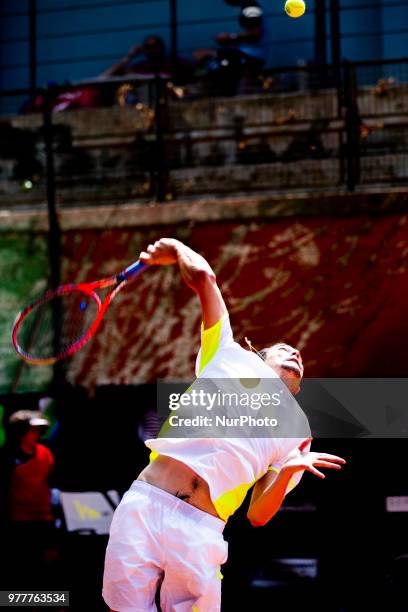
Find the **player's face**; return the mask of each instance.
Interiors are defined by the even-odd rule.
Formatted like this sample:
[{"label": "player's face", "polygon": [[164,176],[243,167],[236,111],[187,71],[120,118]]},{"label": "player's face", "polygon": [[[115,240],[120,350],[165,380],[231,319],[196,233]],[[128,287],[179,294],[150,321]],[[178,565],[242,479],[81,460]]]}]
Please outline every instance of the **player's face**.
[{"label": "player's face", "polygon": [[303,377],[304,369],[302,359],[300,353],[296,348],[284,343],[280,343],[270,348],[267,355],[266,362],[279,376],[287,385],[293,393],[297,393],[300,389],[300,383]]}]

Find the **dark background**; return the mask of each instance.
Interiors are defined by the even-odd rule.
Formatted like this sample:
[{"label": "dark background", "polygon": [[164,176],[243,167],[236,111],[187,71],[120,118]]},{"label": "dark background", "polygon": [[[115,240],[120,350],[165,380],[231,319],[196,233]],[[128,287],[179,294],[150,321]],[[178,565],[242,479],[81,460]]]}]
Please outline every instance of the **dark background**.
[{"label": "dark background", "polygon": [[[246,503],[232,518],[225,532],[229,545],[229,559],[223,570],[223,611],[266,608],[283,605],[284,609],[327,610],[382,609],[403,610],[406,603],[399,590],[402,586],[399,568],[404,566],[404,560],[395,561],[397,557],[408,553],[408,537],[405,514],[385,512],[386,495],[408,495],[406,479],[406,441],[381,439],[327,439],[314,441],[313,449],[338,454],[347,459],[347,465],[340,473],[329,473],[324,481],[306,473],[300,486],[287,497],[281,511],[264,528],[252,528],[246,518]],[[52,485],[64,491],[103,491],[115,489],[123,493],[148,461],[147,450],[138,438],[137,432],[141,417],[154,398],[155,385],[111,386],[97,388],[92,399],[81,389],[67,389],[57,402],[58,430],[52,439],[45,442],[55,452],[56,463]],[[71,592],[72,607],[76,609],[104,610],[100,595],[103,561],[107,537],[67,533],[63,522],[59,532],[60,560],[53,573],[39,578],[38,589],[52,588],[51,583]],[[279,559],[316,559],[318,577],[308,579],[294,575],[293,564],[282,566]],[[23,394],[19,396],[3,396],[1,400],[7,411],[23,407],[35,407],[38,395]]]}]

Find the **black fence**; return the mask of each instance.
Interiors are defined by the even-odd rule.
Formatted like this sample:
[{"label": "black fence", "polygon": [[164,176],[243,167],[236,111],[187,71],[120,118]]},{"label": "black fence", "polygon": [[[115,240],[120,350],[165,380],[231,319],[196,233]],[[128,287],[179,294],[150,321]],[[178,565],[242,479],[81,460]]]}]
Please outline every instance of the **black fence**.
[{"label": "black fence", "polygon": [[399,185],[408,183],[408,59],[387,62],[343,63],[339,66],[300,66],[264,72],[250,81],[244,79],[207,81],[200,80],[188,85],[179,85],[158,77],[146,79],[131,77],[89,81],[62,87],[53,86],[27,98],[23,114],[4,118],[0,125],[0,207],[39,206],[47,201],[59,206],[115,204],[132,201],[167,201],[209,195],[228,195],[269,191],[336,191],[372,185]]}]

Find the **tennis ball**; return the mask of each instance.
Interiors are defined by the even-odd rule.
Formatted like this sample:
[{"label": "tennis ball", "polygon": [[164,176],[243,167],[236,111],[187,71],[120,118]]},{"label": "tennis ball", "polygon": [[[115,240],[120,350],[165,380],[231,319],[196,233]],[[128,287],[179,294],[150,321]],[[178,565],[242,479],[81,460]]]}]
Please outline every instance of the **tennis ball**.
[{"label": "tennis ball", "polygon": [[306,8],[304,0],[287,0],[285,4],[285,10],[288,15],[293,18],[297,18],[302,16],[305,12]]}]

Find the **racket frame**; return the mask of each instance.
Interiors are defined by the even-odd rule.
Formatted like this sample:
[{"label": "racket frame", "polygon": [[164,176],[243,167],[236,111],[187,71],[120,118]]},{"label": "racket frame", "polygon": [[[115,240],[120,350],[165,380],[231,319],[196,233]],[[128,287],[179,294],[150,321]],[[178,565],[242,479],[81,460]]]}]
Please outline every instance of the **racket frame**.
[{"label": "racket frame", "polygon": [[[108,307],[121,289],[148,266],[139,261],[136,261],[118,274],[101,280],[88,283],[74,283],[62,285],[54,290],[50,289],[41,296],[28,305],[25,309],[18,314],[14,322],[12,333],[12,340],[14,348],[20,357],[25,361],[33,365],[51,365],[58,361],[70,356],[81,349],[93,336],[96,332]],[[45,358],[37,358],[32,356],[20,346],[17,340],[17,335],[22,323],[29,314],[37,307],[50,301],[55,297],[59,297],[74,292],[85,294],[93,300],[97,307],[97,313],[95,319],[86,332],[76,341],[67,347],[67,349],[54,356]],[[95,291],[96,289],[105,289],[110,287],[114,287],[105,297],[103,303]]]}]

